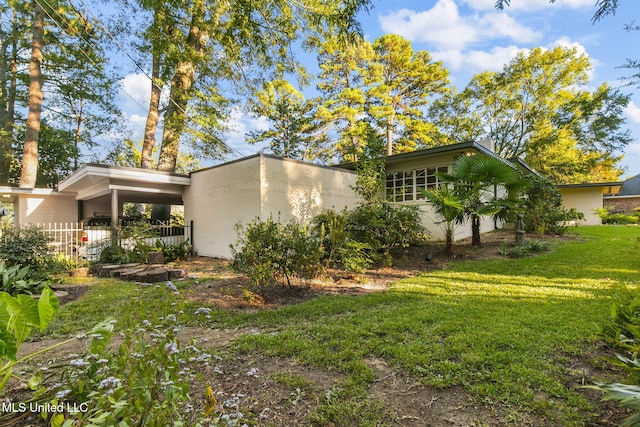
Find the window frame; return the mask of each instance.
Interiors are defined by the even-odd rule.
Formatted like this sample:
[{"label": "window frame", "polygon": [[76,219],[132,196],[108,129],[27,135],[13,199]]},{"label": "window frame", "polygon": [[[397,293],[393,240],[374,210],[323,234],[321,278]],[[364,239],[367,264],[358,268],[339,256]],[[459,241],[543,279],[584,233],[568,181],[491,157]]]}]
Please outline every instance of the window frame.
[{"label": "window frame", "polygon": [[445,164],[407,170],[401,170],[387,173],[385,179],[385,192],[387,201],[396,203],[411,202],[420,202],[425,200],[424,196],[419,190],[420,188],[425,189],[436,187],[441,183],[436,174],[449,172],[450,165]]}]

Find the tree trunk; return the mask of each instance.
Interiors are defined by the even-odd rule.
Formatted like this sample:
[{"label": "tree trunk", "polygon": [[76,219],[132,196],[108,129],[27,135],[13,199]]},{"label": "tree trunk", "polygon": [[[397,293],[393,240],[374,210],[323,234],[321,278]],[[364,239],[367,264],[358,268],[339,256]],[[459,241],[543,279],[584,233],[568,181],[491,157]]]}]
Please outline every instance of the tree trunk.
[{"label": "tree trunk", "polygon": [[473,215],[471,219],[472,223],[472,246],[481,246],[480,224],[480,216],[476,215]]},{"label": "tree trunk", "polygon": [[387,155],[390,156],[393,154],[393,141],[392,139],[393,135],[393,131],[394,119],[393,114],[388,117],[387,122],[386,134],[387,142]]},{"label": "tree trunk", "polygon": [[23,153],[21,176],[20,177],[20,187],[27,188],[31,188],[35,187],[37,177],[38,163],[38,141],[40,129],[41,116],[43,96],[42,88],[43,84],[43,77],[41,73],[41,66],[43,57],[42,50],[44,43],[44,13],[39,3],[34,1],[34,22],[32,48],[31,57],[29,67],[30,80],[29,89],[29,108],[27,117]]},{"label": "tree trunk", "polygon": [[184,122],[187,118],[186,113],[188,102],[191,98],[191,90],[196,80],[197,58],[202,55],[207,34],[203,29],[203,21],[205,5],[204,0],[195,0],[193,9],[191,25],[187,39],[187,49],[191,50],[194,55],[189,55],[177,65],[175,74],[171,82],[170,98],[165,115],[162,143],[157,170],[168,171],[175,171],[180,141],[184,128]]},{"label": "tree trunk", "polygon": [[445,232],[445,254],[447,257],[451,257],[453,253],[453,230],[447,229]]},{"label": "tree trunk", "polygon": [[[1,114],[0,124],[2,127],[0,130],[0,186],[6,186],[9,184],[11,164],[13,157],[13,147],[15,112],[15,105],[17,86],[17,38],[13,37],[11,43],[10,59],[7,54],[10,45],[2,43],[2,58],[8,57],[8,61],[1,61],[0,68],[0,116]],[[17,33],[17,11],[13,9],[12,27],[11,31],[12,35]],[[3,91],[7,88],[8,92]]]},{"label": "tree trunk", "polygon": [[152,163],[153,149],[156,143],[155,134],[157,130],[157,126],[159,119],[159,106],[161,94],[161,86],[159,85],[160,63],[160,59],[159,55],[154,53],[152,63],[152,80],[151,95],[149,103],[149,110],[145,127],[144,139],[141,154],[141,162],[140,167],[146,169],[151,169]]}]

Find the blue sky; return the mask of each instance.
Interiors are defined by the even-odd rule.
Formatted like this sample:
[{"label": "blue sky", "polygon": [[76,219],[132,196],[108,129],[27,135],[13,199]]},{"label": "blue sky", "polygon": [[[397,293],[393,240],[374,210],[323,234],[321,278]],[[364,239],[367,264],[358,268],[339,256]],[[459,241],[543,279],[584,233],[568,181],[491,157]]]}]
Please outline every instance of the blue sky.
[{"label": "blue sky", "polygon": [[[559,0],[552,5],[546,0],[512,0],[512,5],[501,12],[494,8],[495,0],[373,0],[373,9],[367,14],[362,14],[360,18],[366,38],[372,40],[386,33],[397,33],[411,41],[414,50],[428,50],[435,60],[441,60],[450,73],[451,84],[462,90],[474,74],[485,70],[497,71],[520,51],[535,47],[573,46],[590,57],[593,67],[589,84],[594,88],[605,82],[631,95],[631,102],[624,114],[635,141],[627,147],[622,164],[627,170],[622,179],[640,173],[640,90],[620,79],[631,71],[618,68],[629,58],[640,60],[640,49],[634,48],[640,44],[640,32],[626,32],[624,26],[640,16],[640,3],[636,0],[622,0],[615,16],[609,16],[597,23],[591,24],[595,0]],[[230,124],[233,130],[228,133],[228,142],[237,152],[236,156],[253,154],[258,148],[244,144],[244,131],[266,128],[264,120],[247,117],[238,112]],[[132,74],[123,79],[123,89],[146,106],[149,83],[144,75]],[[146,111],[123,96],[122,107],[127,114],[131,125],[140,134],[133,139],[141,139]]]}]

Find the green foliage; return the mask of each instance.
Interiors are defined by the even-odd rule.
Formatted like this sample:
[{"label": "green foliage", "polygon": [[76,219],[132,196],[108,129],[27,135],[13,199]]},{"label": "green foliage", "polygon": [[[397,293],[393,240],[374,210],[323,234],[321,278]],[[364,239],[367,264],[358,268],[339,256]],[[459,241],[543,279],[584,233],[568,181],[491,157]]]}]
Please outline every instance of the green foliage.
[{"label": "green foliage", "polygon": [[7,267],[4,262],[0,262],[0,277],[2,280],[0,290],[6,292],[11,295],[23,294],[32,294],[40,292],[49,282],[48,280],[42,280],[31,277],[32,270],[29,266],[22,267],[19,265],[14,265]]},{"label": "green foliage", "polygon": [[502,244],[499,248],[499,252],[504,255],[510,258],[523,258],[530,255],[532,253],[538,253],[550,250],[550,246],[548,242],[540,240],[526,240],[524,242],[510,246],[506,244]]},{"label": "green foliage", "polygon": [[640,293],[635,289],[621,289],[614,297],[611,306],[611,314],[608,322],[602,327],[602,337],[620,353],[616,353],[616,358],[611,360],[614,365],[624,370],[628,375],[628,384],[622,384],[614,382],[606,383],[599,383],[589,388],[594,388],[604,392],[603,400],[610,400],[617,401],[619,406],[633,410],[634,414],[623,421],[620,425],[627,426],[639,425],[640,419],[640,361],[638,357],[640,350]]},{"label": "green foliage", "polygon": [[188,239],[177,245],[170,245],[165,243],[161,240],[157,240],[156,245],[156,249],[159,249],[163,254],[164,260],[168,262],[172,262],[178,260],[183,260],[189,258],[193,252],[193,248]]},{"label": "green foliage", "polygon": [[589,88],[588,73],[591,66],[590,59],[573,48],[557,47],[551,50],[536,48],[518,54],[498,72],[483,72],[476,75],[462,92],[441,98],[433,104],[429,112],[431,121],[438,127],[439,141],[455,141],[474,140],[489,137],[494,141],[497,155],[504,158],[521,157],[537,171],[558,183],[575,183],[596,180],[605,182],[617,180],[623,171],[615,165],[621,159],[620,154],[632,140],[629,130],[625,128],[624,110],[630,98],[605,83],[595,89]]},{"label": "green foliage", "polygon": [[630,224],[640,224],[640,211],[636,210],[631,214],[624,213],[620,212],[612,212],[612,207],[604,207],[606,208],[595,209],[594,211],[602,220],[602,224],[615,224],[619,225]]},{"label": "green foliage", "polygon": [[157,325],[145,320],[135,331],[129,330],[124,331],[124,342],[114,351],[110,346],[114,320],[101,322],[89,332],[90,342],[89,352],[81,356],[76,355],[66,363],[48,371],[47,375],[56,376],[62,374],[63,383],[54,388],[40,387],[39,393],[57,403],[73,402],[85,411],[65,414],[52,414],[60,422],[99,425],[121,425],[126,422],[142,426],[187,425],[192,419],[205,420],[196,414],[189,395],[190,383],[195,377],[195,372],[184,367],[187,361],[197,366],[208,362],[211,356],[192,344],[182,346],[175,333],[179,330],[176,315],[170,315]]},{"label": "green foliage", "polygon": [[264,221],[257,219],[245,227],[239,224],[236,227],[239,237],[235,245],[230,245],[233,256],[232,267],[234,271],[247,274],[255,285],[262,286],[285,281],[290,287],[292,278],[313,278],[321,269],[321,259],[323,251],[319,240],[309,234],[306,228],[295,222],[283,224],[270,217]]},{"label": "green foliage", "polygon": [[268,142],[270,151],[278,156],[309,161],[326,161],[330,156],[326,146],[328,140],[322,120],[318,120],[314,110],[316,106],[315,102],[305,100],[303,94],[294,88],[291,84],[284,80],[278,80],[263,84],[262,90],[256,94],[255,99],[251,106],[252,113],[257,117],[265,117],[270,121],[271,125],[269,129],[262,131],[251,131],[246,141],[250,144],[261,144]]},{"label": "green foliage", "polygon": [[360,205],[351,211],[343,211],[339,213],[332,210],[326,210],[313,219],[313,234],[321,239],[324,251],[323,258],[325,265],[341,268],[350,271],[361,272],[375,264],[387,266],[391,264],[390,249],[397,247],[405,247],[424,241],[428,235],[421,223],[420,212],[417,206],[396,205],[388,203],[372,203]]},{"label": "green foliage", "polygon": [[559,192],[556,185],[550,180],[537,175],[529,175],[528,179],[531,183],[525,194],[525,201],[523,207],[523,220],[526,231],[541,234],[546,234],[550,233],[563,235],[568,229],[568,224],[573,222],[576,226],[579,222],[584,219],[584,215],[574,209],[568,210],[562,206],[562,197]]},{"label": "green foliage", "polygon": [[12,373],[14,365],[32,356],[27,356],[17,360],[17,351],[22,343],[27,338],[34,327],[43,331],[52,319],[59,306],[59,302],[50,288],[46,285],[42,290],[39,298],[35,299],[29,295],[20,294],[13,296],[6,292],[0,292],[0,392],[2,391]]},{"label": "green foliage", "polygon": [[424,240],[427,232],[422,225],[419,207],[410,205],[399,205],[383,202],[384,203],[362,204],[353,209],[349,214],[347,220],[348,231],[352,239],[358,242],[366,244],[370,249],[369,255],[375,262],[379,262],[383,265],[389,265],[391,258],[389,250],[396,247],[406,247]]},{"label": "green foliage", "polygon": [[42,270],[46,268],[53,257],[53,252],[50,246],[51,239],[40,229],[35,226],[20,228],[15,228],[11,230],[7,230],[0,241],[0,259],[4,260],[8,266],[15,265],[29,266],[37,270]]}]

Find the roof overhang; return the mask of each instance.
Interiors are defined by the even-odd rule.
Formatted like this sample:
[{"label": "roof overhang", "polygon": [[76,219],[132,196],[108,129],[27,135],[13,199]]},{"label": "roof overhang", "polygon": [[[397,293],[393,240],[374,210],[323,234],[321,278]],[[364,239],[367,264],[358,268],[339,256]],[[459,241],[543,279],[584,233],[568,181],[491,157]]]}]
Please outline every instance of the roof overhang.
[{"label": "roof overhang", "polygon": [[75,195],[76,200],[90,200],[111,194],[113,190],[117,190],[119,200],[125,202],[136,202],[170,204],[182,204],[182,194],[184,187],[190,185],[191,181],[189,176],[174,173],[142,169],[93,164],[88,164],[77,171],[58,184],[58,192],[63,193],[70,193]]},{"label": "roof overhang", "polygon": [[591,188],[595,189],[600,188],[601,192],[606,195],[610,195],[617,194],[620,190],[622,186],[623,182],[602,182],[598,183],[592,183],[570,184],[561,184],[557,185],[559,190],[566,189],[582,189]]}]

